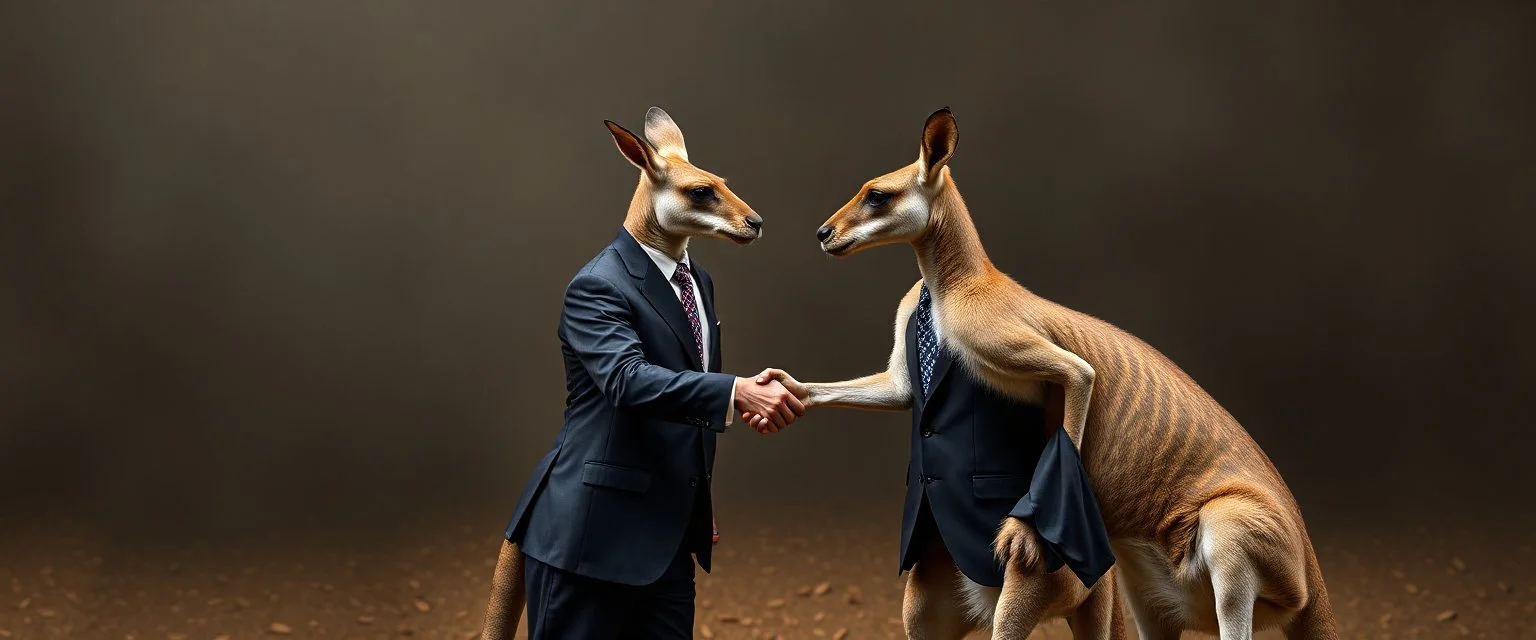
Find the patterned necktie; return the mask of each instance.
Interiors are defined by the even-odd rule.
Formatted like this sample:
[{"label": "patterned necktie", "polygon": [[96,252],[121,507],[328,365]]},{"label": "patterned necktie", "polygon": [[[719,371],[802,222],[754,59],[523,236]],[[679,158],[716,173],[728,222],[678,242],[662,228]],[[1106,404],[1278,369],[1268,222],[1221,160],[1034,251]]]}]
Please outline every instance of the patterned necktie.
[{"label": "patterned necktie", "polygon": [[677,284],[680,290],[681,302],[690,325],[701,364],[704,360],[704,351],[699,310],[695,302],[694,287],[690,269],[686,262],[679,262],[673,276],[673,282]]},{"label": "patterned necktie", "polygon": [[936,359],[938,352],[938,342],[932,319],[931,296],[925,282],[921,289],[917,308],[915,312],[917,316],[916,338],[917,342],[917,352],[922,393],[926,396],[932,379]]},{"label": "patterned necktie", "polygon": [[[695,303],[694,290],[690,268],[686,262],[679,262],[672,280],[679,286],[681,301],[692,330],[695,340],[695,344],[700,356],[700,362],[703,363],[703,345],[699,311]],[[712,519],[711,544],[718,544],[720,535],[717,522]]]}]

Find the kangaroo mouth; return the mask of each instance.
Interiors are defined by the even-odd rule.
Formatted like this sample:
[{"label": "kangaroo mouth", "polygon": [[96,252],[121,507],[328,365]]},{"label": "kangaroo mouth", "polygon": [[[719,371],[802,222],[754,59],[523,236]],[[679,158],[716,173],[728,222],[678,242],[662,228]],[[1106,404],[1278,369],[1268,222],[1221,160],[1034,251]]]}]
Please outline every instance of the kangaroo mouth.
[{"label": "kangaroo mouth", "polygon": [[856,243],[856,240],[851,239],[832,245],[823,245],[824,252],[833,256],[844,256],[849,254]]},{"label": "kangaroo mouth", "polygon": [[721,232],[730,241],[739,245],[746,245],[751,243],[758,239],[761,235],[761,231],[746,232],[731,230]]}]

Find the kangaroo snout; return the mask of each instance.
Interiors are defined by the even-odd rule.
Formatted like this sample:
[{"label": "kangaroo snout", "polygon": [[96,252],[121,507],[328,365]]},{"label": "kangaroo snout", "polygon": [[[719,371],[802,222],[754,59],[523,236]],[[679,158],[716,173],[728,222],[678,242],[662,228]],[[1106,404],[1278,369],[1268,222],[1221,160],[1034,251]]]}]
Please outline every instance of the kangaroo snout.
[{"label": "kangaroo snout", "polygon": [[763,225],[763,220],[761,216],[755,213],[754,213],[743,220],[747,226],[753,230],[760,232]]},{"label": "kangaroo snout", "polygon": [[824,242],[831,237],[834,231],[833,227],[830,225],[823,226],[817,230],[816,237],[819,242]]}]

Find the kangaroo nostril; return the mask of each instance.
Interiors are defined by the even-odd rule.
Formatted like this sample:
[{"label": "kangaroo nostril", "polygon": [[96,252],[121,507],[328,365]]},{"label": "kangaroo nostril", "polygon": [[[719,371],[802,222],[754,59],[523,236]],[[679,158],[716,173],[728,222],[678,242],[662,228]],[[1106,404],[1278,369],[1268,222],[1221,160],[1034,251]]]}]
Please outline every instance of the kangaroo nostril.
[{"label": "kangaroo nostril", "polygon": [[833,234],[833,228],[830,226],[824,226],[817,230],[816,236],[819,241],[824,242]]},{"label": "kangaroo nostril", "polygon": [[761,230],[763,223],[761,216],[754,214],[745,219],[745,223],[753,230]]}]

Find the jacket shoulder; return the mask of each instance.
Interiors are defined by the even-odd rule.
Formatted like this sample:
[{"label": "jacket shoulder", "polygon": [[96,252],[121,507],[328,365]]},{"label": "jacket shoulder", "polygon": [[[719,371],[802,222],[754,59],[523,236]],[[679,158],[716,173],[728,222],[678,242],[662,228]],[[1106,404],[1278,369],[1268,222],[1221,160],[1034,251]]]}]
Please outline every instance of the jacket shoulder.
[{"label": "jacket shoulder", "polygon": [[590,260],[576,273],[568,284],[566,289],[605,284],[610,287],[616,287],[628,277],[628,271],[623,259],[613,247],[607,247]]}]

